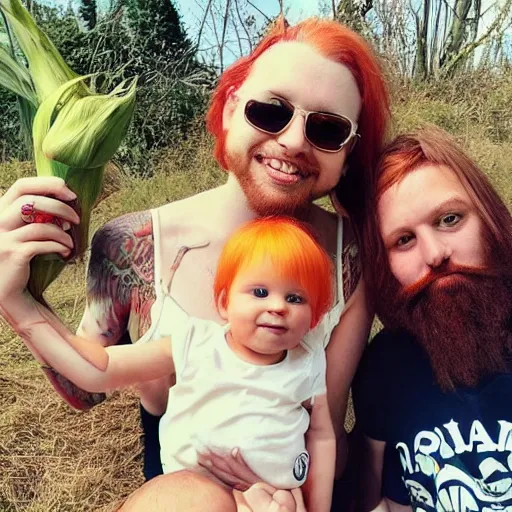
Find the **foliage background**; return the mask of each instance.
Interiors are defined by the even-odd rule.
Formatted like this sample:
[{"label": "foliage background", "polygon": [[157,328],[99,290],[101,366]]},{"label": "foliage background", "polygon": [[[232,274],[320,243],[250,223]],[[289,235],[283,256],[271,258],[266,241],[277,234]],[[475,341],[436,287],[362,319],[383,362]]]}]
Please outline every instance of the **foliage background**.
[{"label": "foliage background", "polygon": [[[198,62],[195,45],[190,41],[181,24],[179,15],[171,2],[163,0],[123,0],[112,9],[96,17],[92,29],[86,30],[93,22],[83,18],[84,4],[78,16],[71,8],[63,9],[31,1],[29,8],[40,27],[47,33],[71,68],[80,75],[96,74],[92,86],[99,92],[108,92],[124,79],[139,76],[136,110],[130,130],[116,157],[127,173],[134,175],[149,175],[153,172],[152,159],[154,152],[184,139],[197,119],[205,109],[209,95],[215,83],[216,73],[214,66]],[[0,89],[0,161],[7,161],[12,158],[25,159],[31,155],[18,136],[20,128],[17,101],[13,94]]]},{"label": "foliage background", "polygon": [[[135,121],[126,143],[108,168],[103,196],[93,213],[91,233],[106,221],[124,213],[151,208],[221,184],[226,177],[212,159],[212,142],[204,129],[202,118],[217,72],[218,60],[204,63],[183,30],[177,26],[178,17],[155,0],[128,0],[125,4],[93,20],[79,18],[72,12],[32,4],[32,10],[72,66],[80,73],[103,71],[96,81],[99,90],[136,73],[142,77]],[[55,395],[34,361],[17,336],[4,323],[0,326],[0,511],[114,511],[123,498],[142,484],[140,437],[137,400],[133,391],[115,392],[107,402],[85,414],[73,412]],[[505,60],[499,66],[464,68],[452,76],[432,76],[422,81],[403,73],[392,53],[381,50],[391,88],[394,121],[390,135],[416,127],[424,122],[435,123],[453,133],[487,173],[510,207],[512,203],[512,70]],[[0,193],[20,177],[35,173],[19,136],[16,99],[0,89]],[[60,317],[73,329],[77,327],[84,305],[86,261],[70,265],[48,291],[48,299]],[[265,27],[255,32],[260,36]]]}]

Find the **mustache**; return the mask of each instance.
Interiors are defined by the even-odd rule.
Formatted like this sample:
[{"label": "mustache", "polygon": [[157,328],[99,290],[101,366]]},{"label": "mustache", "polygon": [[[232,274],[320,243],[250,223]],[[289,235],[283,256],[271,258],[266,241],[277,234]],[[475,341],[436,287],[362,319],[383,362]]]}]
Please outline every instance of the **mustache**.
[{"label": "mustache", "polygon": [[498,273],[487,267],[476,267],[453,264],[448,261],[439,266],[432,269],[422,278],[408,287],[403,288],[400,294],[402,300],[410,300],[420,294],[440,278],[459,275],[463,277],[498,277]]}]

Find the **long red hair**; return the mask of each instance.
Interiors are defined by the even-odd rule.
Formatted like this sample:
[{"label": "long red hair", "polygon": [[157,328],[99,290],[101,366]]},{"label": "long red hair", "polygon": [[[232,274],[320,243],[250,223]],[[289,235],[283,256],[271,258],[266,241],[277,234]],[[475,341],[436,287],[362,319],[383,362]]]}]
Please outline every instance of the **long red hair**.
[{"label": "long red hair", "polygon": [[328,255],[303,224],[291,218],[275,216],[262,218],[246,223],[233,234],[225,245],[218,262],[214,285],[214,296],[217,304],[221,297],[226,308],[232,284],[239,272],[249,267],[270,262],[281,275],[296,280],[307,293],[312,312],[311,329],[315,326],[330,307],[332,302],[332,266]]},{"label": "long red hair", "polygon": [[341,205],[349,210],[355,208],[362,209],[363,201],[359,194],[364,190],[355,191],[350,185],[361,188],[371,180],[371,171],[377,160],[381,150],[390,114],[388,93],[385,80],[376,57],[366,41],[353,31],[337,22],[312,18],[300,23],[293,27],[286,27],[285,23],[277,23],[273,30],[265,37],[251,54],[238,60],[224,72],[214,92],[206,120],[208,129],[216,139],[214,155],[221,167],[227,168],[225,149],[226,134],[222,124],[222,114],[231,88],[237,90],[247,78],[256,59],[272,46],[280,42],[299,42],[309,44],[322,55],[349,68],[357,83],[362,101],[362,106],[358,121],[358,131],[361,140],[356,144],[348,159],[348,171],[345,180],[347,185],[340,184],[335,190]]},{"label": "long red hair", "polygon": [[445,166],[455,173],[471,199],[484,225],[485,243],[489,250],[490,264],[495,264],[503,271],[509,272],[510,266],[509,262],[512,251],[512,217],[507,207],[493,187],[486,176],[478,167],[463,151],[452,137],[442,129],[431,125],[427,125],[417,131],[399,136],[384,149],[375,171],[375,179],[371,192],[370,203],[364,227],[363,254],[364,274],[370,296],[383,323],[391,322],[392,312],[386,312],[387,291],[397,289],[398,283],[391,272],[386,249],[380,233],[377,206],[382,195],[392,186],[400,182],[410,173],[425,165],[433,165]]}]

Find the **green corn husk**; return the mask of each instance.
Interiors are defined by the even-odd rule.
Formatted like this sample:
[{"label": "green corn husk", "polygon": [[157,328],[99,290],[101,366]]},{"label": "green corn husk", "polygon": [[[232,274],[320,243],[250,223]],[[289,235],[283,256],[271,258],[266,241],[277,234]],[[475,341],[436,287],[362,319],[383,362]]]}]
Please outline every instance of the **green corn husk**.
[{"label": "green corn husk", "polygon": [[[69,188],[77,194],[77,200],[71,204],[80,216],[81,222],[79,226],[72,226],[71,233],[75,245],[73,253],[68,260],[81,256],[87,247],[91,211],[101,191],[104,167],[118,148],[129,127],[135,104],[136,78],[128,85],[125,81],[107,95],[94,94],[84,82],[91,77],[78,77],[67,65],[53,44],[39,28],[19,0],[0,0],[0,9],[28,63],[28,70],[4,49],[0,47],[0,84],[17,94],[26,105],[33,105],[37,110],[32,125],[33,151],[38,176],[58,176],[65,180]],[[43,292],[59,274],[67,263],[58,256],[37,256],[32,261],[28,289],[35,299],[44,303]]]},{"label": "green corn husk", "polygon": [[19,96],[27,100],[37,107],[37,98],[28,70],[19,65],[4,47],[0,45],[0,85],[14,92]]}]

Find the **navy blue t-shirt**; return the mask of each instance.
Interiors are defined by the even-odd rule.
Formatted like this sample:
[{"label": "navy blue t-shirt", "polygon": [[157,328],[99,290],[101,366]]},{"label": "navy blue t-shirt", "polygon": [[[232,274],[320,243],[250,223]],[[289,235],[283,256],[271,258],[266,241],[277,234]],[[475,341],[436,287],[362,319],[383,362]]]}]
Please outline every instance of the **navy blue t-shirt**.
[{"label": "navy blue t-shirt", "polygon": [[462,388],[446,394],[436,385],[428,358],[419,345],[408,335],[381,331],[370,344],[359,367],[353,388],[356,420],[367,437],[387,442],[383,479],[383,495],[403,505],[411,505],[414,511],[512,511],[512,374],[502,374],[486,379],[476,389]]}]

